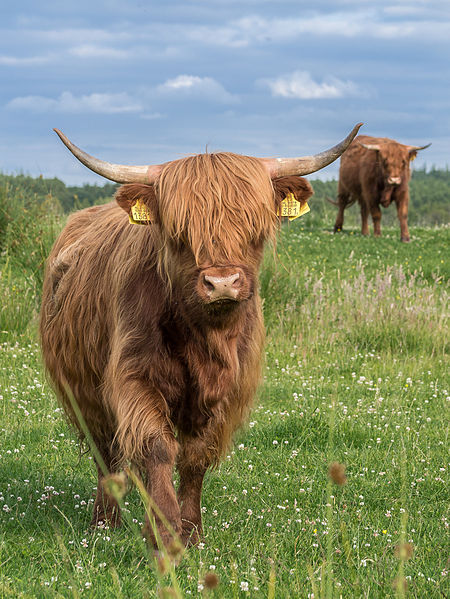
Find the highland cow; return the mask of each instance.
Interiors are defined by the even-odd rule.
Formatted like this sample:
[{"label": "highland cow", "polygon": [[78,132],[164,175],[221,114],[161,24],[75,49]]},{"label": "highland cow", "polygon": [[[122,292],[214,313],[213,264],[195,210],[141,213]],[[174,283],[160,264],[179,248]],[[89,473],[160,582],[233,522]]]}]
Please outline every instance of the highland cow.
[{"label": "highland cow", "polygon": [[369,235],[368,217],[370,212],[372,217],[375,236],[381,236],[381,213],[380,204],[387,208],[393,200],[396,204],[401,233],[401,241],[406,242],[410,241],[408,222],[410,163],[416,156],[418,151],[428,148],[430,144],[421,147],[404,145],[387,138],[378,138],[361,135],[356,137],[348,149],[341,158],[340,165],[337,202],[331,202],[338,206],[338,212],[334,228],[335,233],[342,230],[344,221],[344,210],[358,200],[361,213],[363,235]]},{"label": "highland cow", "polygon": [[[281,218],[276,213],[282,199],[291,192],[302,205],[312,193],[311,185],[299,175],[316,171],[339,157],[357,133],[358,125],[345,140],[327,152],[315,156],[285,159],[264,159],[225,153],[197,155],[160,165],[142,167],[115,165],[93,158],[72,144],[62,133],[56,132],[75,156],[92,170],[123,185],[116,194],[116,203],[88,208],[72,215],[49,256],[43,291],[40,332],[44,361],[57,393],[72,423],[83,433],[71,401],[75,401],[109,472],[117,472],[125,462],[133,462],[144,475],[148,491],[168,522],[185,543],[197,543],[202,531],[200,500],[204,474],[228,449],[232,435],[247,415],[259,380],[264,330],[258,286],[258,274],[265,242],[273,240]],[[98,483],[92,525],[108,521],[112,527],[120,523],[120,509],[115,499],[102,491],[105,475],[98,464]],[[166,545],[172,537],[165,523],[156,517],[159,534]],[[179,472],[179,487],[176,494],[172,478],[175,465]]]}]

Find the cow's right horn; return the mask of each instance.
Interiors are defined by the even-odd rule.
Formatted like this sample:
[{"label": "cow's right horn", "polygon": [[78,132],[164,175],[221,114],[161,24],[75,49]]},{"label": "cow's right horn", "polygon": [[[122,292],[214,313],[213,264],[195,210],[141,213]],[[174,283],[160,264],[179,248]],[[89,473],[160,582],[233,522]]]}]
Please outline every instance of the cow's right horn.
[{"label": "cow's right horn", "polygon": [[151,184],[157,179],[164,165],[157,165],[137,166],[114,164],[96,158],[88,154],[76,146],[58,129],[54,129],[64,144],[79,161],[92,171],[106,178],[118,183],[140,183]]},{"label": "cow's right horn", "polygon": [[431,143],[428,144],[420,147],[416,146],[407,146],[407,147],[409,151],[410,152],[423,150],[431,146]]},{"label": "cow's right horn", "polygon": [[341,142],[335,146],[321,153],[312,156],[308,156],[291,158],[260,158],[272,178],[275,178],[292,175],[306,175],[312,173],[321,169],[328,165],[341,156],[353,140],[363,123],[359,123],[353,129],[349,135]]}]

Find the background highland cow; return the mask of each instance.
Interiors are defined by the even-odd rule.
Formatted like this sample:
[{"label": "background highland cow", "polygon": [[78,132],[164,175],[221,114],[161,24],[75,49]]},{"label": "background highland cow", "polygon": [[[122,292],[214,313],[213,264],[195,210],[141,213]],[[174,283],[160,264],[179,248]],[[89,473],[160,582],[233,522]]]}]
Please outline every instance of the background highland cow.
[{"label": "background highland cow", "polygon": [[355,139],[341,159],[339,174],[338,195],[337,200],[338,212],[334,228],[335,232],[342,231],[344,220],[344,210],[357,201],[360,205],[363,235],[369,235],[368,219],[369,213],[372,217],[375,236],[381,236],[381,212],[380,205],[387,208],[393,200],[396,204],[401,234],[401,241],[408,242],[410,239],[408,227],[408,221],[410,163],[416,156],[418,151],[427,148],[430,144],[420,147],[401,144],[388,138],[379,138],[361,135]]}]

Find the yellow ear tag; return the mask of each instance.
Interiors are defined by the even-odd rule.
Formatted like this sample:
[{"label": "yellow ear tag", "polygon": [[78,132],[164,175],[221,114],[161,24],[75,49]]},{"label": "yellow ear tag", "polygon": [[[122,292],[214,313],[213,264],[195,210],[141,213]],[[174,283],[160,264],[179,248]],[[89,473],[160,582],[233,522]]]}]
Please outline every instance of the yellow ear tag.
[{"label": "yellow ear tag", "polygon": [[302,207],[301,204],[295,197],[292,193],[290,193],[282,200],[280,209],[277,211],[277,215],[281,215],[283,217],[288,217],[290,222],[291,221],[309,212],[311,210],[306,202]]},{"label": "yellow ear tag", "polygon": [[152,215],[143,201],[139,198],[136,202],[131,208],[131,212],[129,215],[129,222],[133,224],[137,224],[141,225],[150,224],[152,219]]}]

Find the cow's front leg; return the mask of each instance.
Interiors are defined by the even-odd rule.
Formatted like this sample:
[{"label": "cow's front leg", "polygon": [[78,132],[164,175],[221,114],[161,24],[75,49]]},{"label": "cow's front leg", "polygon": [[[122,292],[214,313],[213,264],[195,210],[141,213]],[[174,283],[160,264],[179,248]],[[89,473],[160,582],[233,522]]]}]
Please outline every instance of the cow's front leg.
[{"label": "cow's front leg", "polygon": [[173,471],[178,450],[178,444],[173,434],[168,407],[161,393],[149,386],[146,382],[140,380],[118,379],[112,391],[117,425],[115,440],[120,450],[122,459],[133,462],[145,473],[147,481],[147,491],[158,508],[152,511],[153,518],[148,519],[144,532],[152,543],[157,546],[155,531],[151,528],[153,519],[164,545],[170,544],[173,538],[172,530],[179,536],[181,529],[180,511],[173,483]]},{"label": "cow's front leg", "polygon": [[397,213],[400,225],[401,237],[401,242],[409,242],[410,238],[407,219],[408,219],[408,201],[397,202]]},{"label": "cow's front leg", "polygon": [[[93,508],[93,514],[91,522],[92,527],[107,525],[113,528],[120,526],[121,521],[120,508],[117,500],[108,490],[105,486],[105,481],[109,475],[114,474],[116,463],[115,457],[111,450],[111,442],[93,439],[103,461],[101,465],[97,464],[98,479],[96,496]],[[103,472],[106,466],[107,473]]]},{"label": "cow's front leg", "polygon": [[342,231],[344,222],[344,213],[345,209],[349,202],[349,195],[345,193],[338,193],[337,203],[338,205],[338,211],[334,227],[334,232],[336,233]]},{"label": "cow's front leg", "polygon": [[203,481],[204,477],[210,462],[208,455],[207,446],[204,440],[200,438],[188,438],[181,438],[181,448],[177,464],[180,477],[180,482],[178,492],[178,501],[180,506],[181,514],[182,532],[181,537],[185,545],[189,544],[194,545],[200,541],[202,534],[201,499]]},{"label": "cow's front leg", "polygon": [[366,204],[363,200],[360,205],[361,219],[361,231],[362,235],[366,236],[369,235],[368,214],[368,209]]},{"label": "cow's front leg", "polygon": [[381,211],[379,205],[375,205],[371,207],[371,212],[373,223],[374,236],[378,237],[381,236],[381,218],[382,216]]},{"label": "cow's front leg", "polygon": [[[181,521],[180,510],[173,483],[173,472],[178,448],[176,440],[170,435],[164,435],[149,444],[148,457],[145,462],[145,468],[147,475],[147,490],[151,498],[150,510],[151,514],[147,521],[144,533],[154,546],[158,547],[155,528],[164,546],[169,545],[176,537],[181,535]],[[156,503],[156,510],[151,506]]]}]

